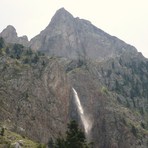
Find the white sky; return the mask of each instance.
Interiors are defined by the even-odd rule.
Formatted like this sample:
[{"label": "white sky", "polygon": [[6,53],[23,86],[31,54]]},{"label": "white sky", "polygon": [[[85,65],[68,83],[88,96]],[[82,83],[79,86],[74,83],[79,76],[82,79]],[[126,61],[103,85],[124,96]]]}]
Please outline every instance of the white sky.
[{"label": "white sky", "polygon": [[54,14],[59,8],[63,7],[71,13],[75,17],[79,17],[91,21],[94,25],[108,33],[115,36],[136,47],[138,51],[142,52],[144,56],[148,58],[148,0],[0,0],[0,21],[1,19],[0,28],[0,32],[8,25],[13,25],[16,29],[19,36],[26,35],[30,39],[41,32],[50,22],[51,18]]}]

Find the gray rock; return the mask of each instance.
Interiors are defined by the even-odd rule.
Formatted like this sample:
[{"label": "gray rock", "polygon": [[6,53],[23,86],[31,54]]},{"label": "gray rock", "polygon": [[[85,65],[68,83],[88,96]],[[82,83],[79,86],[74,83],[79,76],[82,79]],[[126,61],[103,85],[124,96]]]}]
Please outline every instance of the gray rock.
[{"label": "gray rock", "polygon": [[28,40],[27,36],[18,37],[17,34],[16,29],[12,26],[11,25],[7,26],[0,34],[0,37],[2,37],[7,41],[5,42],[12,43],[16,43],[21,44],[25,46],[28,46],[29,41]]},{"label": "gray rock", "polygon": [[129,45],[115,37],[112,36],[106,33],[93,25],[88,21],[83,19],[75,18],[68,12],[63,8],[60,8],[53,17],[50,23],[40,34],[35,37],[30,41],[30,45],[34,50],[38,50],[43,51],[49,55],[54,55],[60,57],[65,57],[71,59],[81,59],[88,58],[92,59],[99,60],[105,59],[109,57],[114,57],[119,55],[123,52],[128,50],[133,51],[137,51],[134,47]]},{"label": "gray rock", "polygon": [[111,57],[115,57],[126,51],[134,51],[135,53],[136,49],[132,46],[127,44],[121,40],[106,33],[100,29],[96,27],[88,21],[83,19],[75,18],[67,11],[63,8],[60,8],[56,13],[49,24],[40,34],[36,36],[29,42],[26,36],[20,37],[18,37],[16,31],[14,27],[9,25],[6,29],[4,29],[0,35],[2,37],[9,43],[18,43],[28,47],[28,46],[35,50],[43,51],[44,52],[48,55],[52,56],[63,57],[71,59],[87,59],[102,60],[107,59]]}]

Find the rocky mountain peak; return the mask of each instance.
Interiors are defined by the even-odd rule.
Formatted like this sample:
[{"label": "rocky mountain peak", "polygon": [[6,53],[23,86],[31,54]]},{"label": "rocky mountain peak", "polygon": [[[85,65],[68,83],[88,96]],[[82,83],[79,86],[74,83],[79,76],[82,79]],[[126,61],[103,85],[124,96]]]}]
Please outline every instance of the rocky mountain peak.
[{"label": "rocky mountain peak", "polygon": [[68,11],[63,8],[61,8],[56,12],[48,26],[38,35],[31,40],[30,45],[32,49],[42,51],[51,56],[65,57],[71,59],[88,58],[92,59],[99,60],[105,59],[111,57],[115,57],[126,51],[136,51],[136,49],[117,38],[110,35],[106,33],[100,29],[91,24],[90,22],[83,19],[75,18]]},{"label": "rocky mountain peak", "polygon": [[0,35],[2,37],[7,41],[5,42],[23,44],[24,46],[28,46],[32,48],[33,50],[37,50],[45,52],[48,55],[53,56],[64,57],[70,59],[80,59],[85,58],[97,60],[103,60],[108,58],[113,57],[119,56],[122,52],[129,51],[137,51],[134,47],[127,44],[121,40],[106,33],[100,29],[91,24],[89,21],[83,19],[75,18],[68,11],[63,8],[61,8],[56,12],[48,26],[38,35],[35,37],[29,42],[27,38],[28,37],[18,37],[15,28],[12,26],[8,26]]},{"label": "rocky mountain peak", "polygon": [[4,38],[6,42],[10,43],[14,43],[23,44],[24,46],[28,46],[29,43],[28,38],[27,36],[18,37],[16,30],[12,25],[9,25],[0,33],[0,37],[3,37]]},{"label": "rocky mountain peak", "polygon": [[58,16],[59,18],[59,16],[68,17],[73,17],[71,13],[70,13],[64,8],[59,8],[61,9],[57,10],[54,16],[54,17]]},{"label": "rocky mountain peak", "polygon": [[5,38],[10,38],[8,39],[12,38],[16,38],[17,37],[17,33],[15,28],[11,25],[8,25],[1,33],[0,35]]},{"label": "rocky mountain peak", "polygon": [[55,28],[59,30],[60,29],[61,30],[65,28],[63,27],[69,24],[74,21],[74,17],[69,12],[63,8],[62,8],[58,10],[57,10],[55,14],[52,18],[50,23],[49,24],[46,28],[45,31],[47,35],[47,33],[52,27],[52,31],[54,27]]},{"label": "rocky mountain peak", "polygon": [[7,30],[13,32],[15,32],[16,34],[16,30],[14,26],[10,25],[9,25],[5,28],[5,32]]}]

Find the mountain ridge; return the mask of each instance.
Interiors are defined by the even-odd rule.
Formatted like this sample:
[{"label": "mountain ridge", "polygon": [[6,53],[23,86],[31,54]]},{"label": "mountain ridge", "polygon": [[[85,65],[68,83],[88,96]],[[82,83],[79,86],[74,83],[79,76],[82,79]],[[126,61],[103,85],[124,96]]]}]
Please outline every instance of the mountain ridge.
[{"label": "mountain ridge", "polygon": [[51,20],[51,21],[45,30],[44,30],[38,35],[30,41],[30,46],[32,49],[36,49],[42,51],[43,51],[47,54],[52,55],[64,57],[72,59],[85,58],[89,58],[99,60],[118,55],[125,50],[133,51],[137,50],[133,47],[127,44],[115,37],[113,37],[100,29],[91,24],[89,21],[83,19],[75,18],[67,11],[63,8],[57,11]]},{"label": "mountain ridge", "polygon": [[121,40],[116,37],[112,36],[100,29],[93,25],[88,21],[83,19],[75,18],[68,11],[63,8],[61,8],[55,13],[47,27],[29,41],[24,37],[17,37],[16,31],[15,33],[15,37],[12,32],[10,36],[8,39],[7,34],[9,34],[9,29],[5,34],[3,30],[0,34],[6,41],[14,43],[20,43],[35,50],[44,52],[51,56],[55,55],[53,56],[63,57],[71,59],[88,58],[96,60],[101,60],[120,55],[121,53],[126,51],[130,52],[137,52],[137,49]]}]

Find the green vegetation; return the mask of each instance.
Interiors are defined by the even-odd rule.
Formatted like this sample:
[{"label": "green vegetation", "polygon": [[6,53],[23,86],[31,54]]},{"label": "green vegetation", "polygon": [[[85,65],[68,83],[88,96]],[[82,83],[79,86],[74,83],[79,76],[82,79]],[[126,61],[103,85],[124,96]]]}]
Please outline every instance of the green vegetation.
[{"label": "green vegetation", "polygon": [[29,147],[32,148],[37,148],[40,144],[34,142],[24,137],[22,137],[22,136],[8,130],[3,128],[0,128],[5,130],[2,131],[1,129],[0,142],[0,148],[6,147],[8,148],[12,148],[14,147],[16,143],[20,143],[20,145],[21,145],[25,148]]},{"label": "green vegetation", "polygon": [[105,93],[109,92],[113,92],[117,94],[118,95],[117,100],[119,103],[125,106],[138,112],[147,120],[147,116],[148,110],[146,106],[148,97],[148,61],[145,59],[138,59],[138,60],[134,57],[130,57],[126,58],[121,56],[120,58],[117,58],[113,60],[114,61],[109,60],[102,66],[101,64],[100,69],[100,71],[102,75],[102,79],[104,84],[105,84],[101,91]]},{"label": "green vegetation", "polygon": [[[40,144],[36,147],[39,148],[46,148],[46,145],[44,144]],[[50,147],[49,146],[49,148],[50,148]]]},{"label": "green vegetation", "polygon": [[[38,51],[37,52],[33,52],[30,48],[27,48],[20,44],[17,44],[5,45],[5,43],[3,39],[4,38],[0,38],[0,56],[5,56],[9,57],[13,59],[19,60],[22,64],[26,64],[33,65],[37,64],[44,55],[44,54]],[[43,65],[45,65],[45,61],[43,59],[42,64]]]},{"label": "green vegetation", "polygon": [[0,38],[0,48],[1,50],[4,46],[4,40],[1,36]]},{"label": "green vegetation", "polygon": [[[92,144],[88,144],[86,140],[86,138],[84,132],[80,129],[79,128],[77,123],[73,119],[67,126],[68,130],[66,131],[66,135],[64,138],[60,133],[59,136],[54,142],[52,139],[49,140],[48,145],[49,148],[90,148]],[[15,146],[16,143],[18,143],[24,147],[25,148],[29,147],[32,148],[46,148],[46,145],[44,144],[39,144],[30,140],[24,136],[22,136],[13,132],[12,132],[7,129],[3,129],[5,128],[0,127],[0,147],[6,147],[10,148]]]},{"label": "green vegetation", "polygon": [[104,87],[101,88],[101,92],[104,94],[108,94],[109,93],[107,87],[102,86]]},{"label": "green vegetation", "polygon": [[4,136],[4,135],[5,130],[3,126],[1,129],[0,127],[0,135],[3,136]]},{"label": "green vegetation", "polygon": [[53,142],[54,141],[50,140],[49,145],[50,147],[57,148],[89,148],[90,146],[91,145],[86,142],[86,138],[84,132],[80,129],[78,127],[78,123],[77,125],[76,120],[75,122],[74,120],[70,122],[67,127],[68,127],[68,129],[66,133],[66,137],[64,138],[61,136],[60,136],[56,139],[54,145]]},{"label": "green vegetation", "polygon": [[131,131],[136,138],[137,136],[137,132],[138,132],[135,126],[133,125],[132,124]]}]

